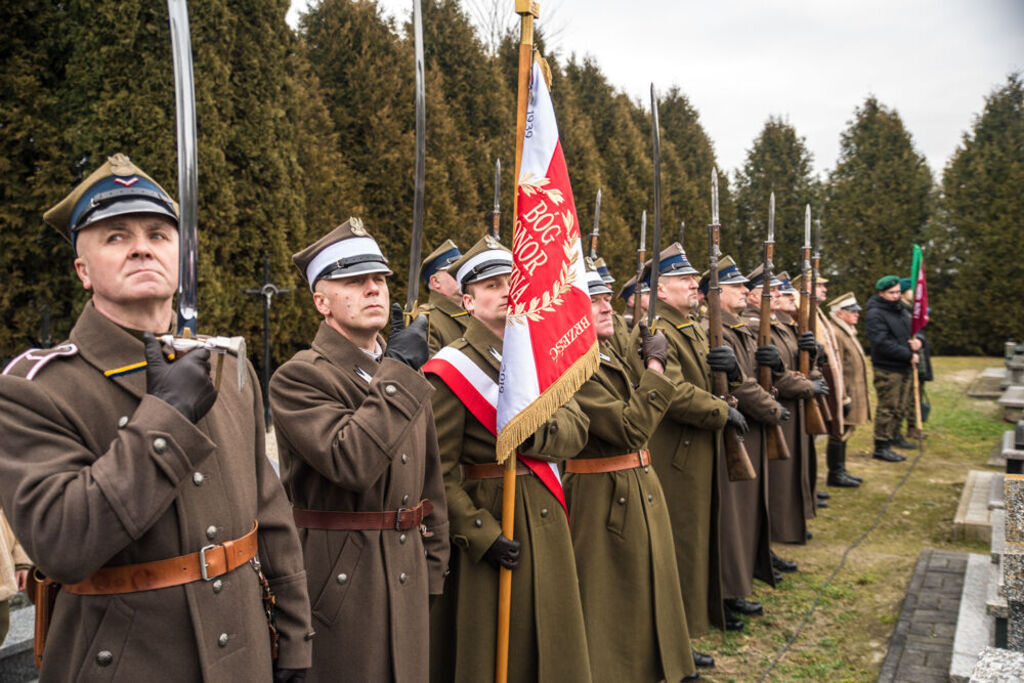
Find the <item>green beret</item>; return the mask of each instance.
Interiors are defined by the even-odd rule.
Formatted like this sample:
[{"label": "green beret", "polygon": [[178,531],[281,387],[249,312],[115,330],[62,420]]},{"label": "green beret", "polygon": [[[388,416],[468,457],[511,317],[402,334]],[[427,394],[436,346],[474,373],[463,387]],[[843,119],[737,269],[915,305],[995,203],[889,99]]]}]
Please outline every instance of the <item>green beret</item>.
[{"label": "green beret", "polygon": [[875,287],[877,291],[884,291],[900,284],[900,278],[895,275],[885,275],[876,282]]},{"label": "green beret", "polygon": [[911,278],[907,277],[903,277],[905,278],[900,278],[899,282],[901,289],[901,293],[911,289],[913,287]]}]

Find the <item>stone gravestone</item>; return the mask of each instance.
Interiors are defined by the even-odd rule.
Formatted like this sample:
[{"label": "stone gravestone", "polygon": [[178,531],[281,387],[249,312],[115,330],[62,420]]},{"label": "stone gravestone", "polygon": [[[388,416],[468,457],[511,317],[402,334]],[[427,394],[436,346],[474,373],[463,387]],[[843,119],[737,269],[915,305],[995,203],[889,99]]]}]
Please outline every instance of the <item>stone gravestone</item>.
[{"label": "stone gravestone", "polygon": [[1005,474],[1005,544],[1001,560],[1004,588],[1007,605],[1007,648],[1024,654],[1024,474]]}]

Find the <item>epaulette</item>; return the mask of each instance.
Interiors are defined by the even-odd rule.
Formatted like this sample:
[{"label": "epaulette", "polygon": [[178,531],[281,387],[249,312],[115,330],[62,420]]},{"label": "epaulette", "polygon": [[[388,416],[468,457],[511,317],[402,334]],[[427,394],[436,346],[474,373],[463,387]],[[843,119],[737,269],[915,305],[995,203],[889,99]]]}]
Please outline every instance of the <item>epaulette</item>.
[{"label": "epaulette", "polygon": [[731,329],[735,329],[746,326],[747,324],[748,323],[742,321],[735,324],[729,325],[727,326]]},{"label": "epaulette", "polygon": [[78,346],[69,342],[49,349],[32,348],[27,350],[9,362],[0,374],[7,375],[19,376],[31,381],[41,369],[55,358],[64,357],[70,357],[78,354]]},{"label": "epaulette", "polygon": [[463,310],[457,313],[451,314],[450,317],[455,318],[463,317],[468,315],[468,311]]},{"label": "epaulette", "polygon": [[695,325],[695,321],[691,321],[678,325],[674,327],[679,331],[681,331],[687,328],[691,327]]}]

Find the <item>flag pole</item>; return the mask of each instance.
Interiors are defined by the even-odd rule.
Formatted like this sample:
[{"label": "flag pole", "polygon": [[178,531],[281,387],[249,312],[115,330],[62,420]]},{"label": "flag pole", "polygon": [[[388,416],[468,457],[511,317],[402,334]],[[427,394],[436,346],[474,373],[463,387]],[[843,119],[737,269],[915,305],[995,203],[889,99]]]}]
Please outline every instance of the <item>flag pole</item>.
[{"label": "flag pole", "polygon": [[[921,354],[918,354],[919,362],[917,365],[912,364],[913,386],[915,414],[915,424],[919,434],[923,434],[919,371]],[[919,271],[922,265],[923,257],[919,256],[920,251],[920,247],[915,244],[913,259],[912,286],[914,294],[911,308],[912,314],[916,311],[918,283],[920,275]],[[912,335],[911,339],[916,335]]]},{"label": "flag pole", "polygon": [[[532,0],[515,0],[515,11],[520,17],[521,36],[519,49],[515,151],[513,201],[513,239],[514,244],[518,211],[518,189],[522,158],[533,56],[533,21],[539,14],[539,4]],[[499,571],[498,612],[495,670],[495,683],[506,683],[508,676],[508,666],[512,577],[511,570],[501,567]],[[513,539],[517,458],[509,456],[504,463],[502,513],[502,533],[506,538]]]}]

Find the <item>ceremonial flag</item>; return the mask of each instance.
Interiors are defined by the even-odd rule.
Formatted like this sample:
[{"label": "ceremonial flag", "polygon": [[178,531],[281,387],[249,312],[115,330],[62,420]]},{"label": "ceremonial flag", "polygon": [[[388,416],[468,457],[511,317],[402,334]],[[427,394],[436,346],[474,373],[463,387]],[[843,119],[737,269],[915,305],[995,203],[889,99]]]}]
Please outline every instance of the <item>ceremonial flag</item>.
[{"label": "ceremonial flag", "polygon": [[914,287],[914,293],[912,315],[912,335],[916,334],[929,323],[927,288],[923,260],[923,254],[920,246],[915,244],[913,250],[912,275],[912,283]]},{"label": "ceremonial flag", "polygon": [[513,261],[497,403],[497,462],[505,462],[524,441],[579,389],[600,364],[596,335],[591,320],[591,303],[586,279],[579,224],[542,61],[536,58],[532,64],[527,114],[515,199],[513,239]]}]

